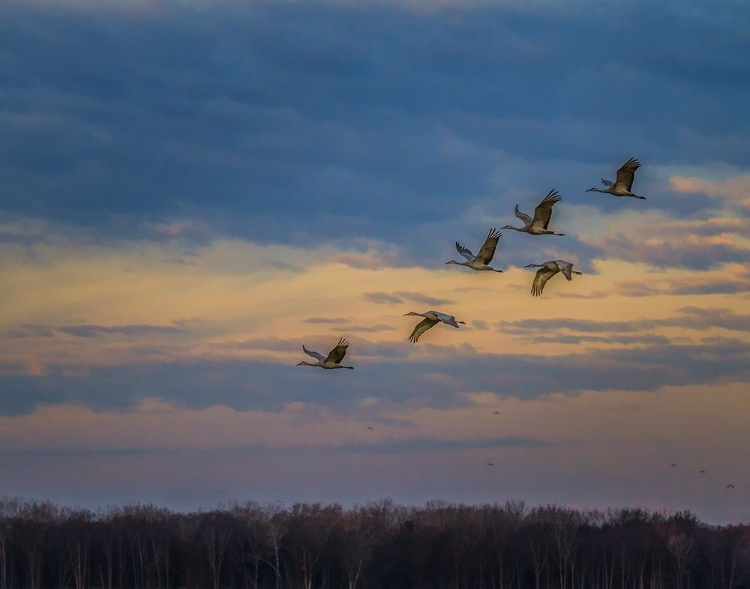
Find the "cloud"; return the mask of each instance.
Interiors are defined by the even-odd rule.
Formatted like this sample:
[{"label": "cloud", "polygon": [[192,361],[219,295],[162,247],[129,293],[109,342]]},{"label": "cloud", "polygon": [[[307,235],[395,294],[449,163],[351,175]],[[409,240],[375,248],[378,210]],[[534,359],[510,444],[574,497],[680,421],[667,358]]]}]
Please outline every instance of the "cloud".
[{"label": "cloud", "polygon": [[[364,398],[375,398],[398,407],[459,407],[467,404],[461,395],[475,391],[495,392],[504,396],[531,399],[555,393],[572,394],[580,390],[604,390],[616,383],[624,390],[654,390],[660,386],[706,383],[724,377],[748,380],[747,363],[750,345],[741,339],[715,336],[695,343],[665,343],[661,337],[647,336],[638,340],[622,335],[596,336],[610,342],[637,343],[638,347],[580,350],[550,356],[543,354],[497,354],[480,352],[470,346],[411,346],[403,341],[374,346],[355,339],[346,359],[357,369],[353,371],[326,371],[293,367],[302,356],[299,342],[244,342],[243,346],[283,350],[295,356],[215,361],[197,361],[169,364],[132,364],[110,368],[89,368],[84,374],[53,369],[40,376],[0,376],[0,412],[5,414],[26,413],[41,403],[53,404],[79,402],[94,408],[130,407],[145,398],[156,397],[188,407],[201,408],[220,404],[240,410],[250,409],[277,410],[291,402],[315,403],[337,411],[350,411]],[[579,341],[586,341],[586,335],[570,334]]]},{"label": "cloud", "polygon": [[740,204],[746,208],[750,208],[750,176],[743,175],[719,181],[712,181],[694,177],[673,176],[669,178],[670,189],[676,192],[683,193],[701,193],[713,198],[717,198]]},{"label": "cloud", "polygon": [[371,444],[348,445],[342,448],[341,451],[356,453],[395,454],[419,452],[427,452],[442,451],[446,452],[470,449],[525,448],[546,448],[552,446],[550,442],[540,439],[510,436],[497,438],[465,440],[450,440],[438,438],[417,437],[391,442],[378,442]]},{"label": "cloud", "polygon": [[55,336],[51,328],[44,326],[28,324],[24,324],[15,329],[9,330],[5,333],[5,336],[11,338],[19,338],[17,339],[38,337],[47,338],[51,338]]},{"label": "cloud", "polygon": [[405,300],[421,304],[430,305],[442,305],[455,303],[454,300],[433,297],[420,292],[396,291],[392,293],[378,292],[370,292],[362,294],[362,298],[368,302],[379,304],[402,304]]},{"label": "cloud", "polygon": [[355,333],[359,332],[370,333],[388,331],[393,331],[396,329],[391,326],[383,324],[375,324],[377,325],[363,326],[352,326],[348,328],[348,331]]},{"label": "cloud", "polygon": [[750,218],[738,218],[709,216],[688,220],[668,218],[664,213],[653,213],[650,221],[645,218],[638,219],[639,223],[627,223],[626,231],[615,227],[601,235],[583,235],[579,237],[581,242],[594,248],[598,258],[617,259],[660,267],[681,267],[703,270],[725,264],[745,261],[750,255],[750,244],[743,238],[750,229]]},{"label": "cloud", "polygon": [[155,334],[176,334],[183,333],[184,329],[172,326],[139,325],[106,326],[96,325],[72,325],[57,327],[56,330],[60,332],[78,337],[91,338],[103,335],[110,335],[114,334],[132,337],[140,337]]},{"label": "cloud", "polygon": [[[512,334],[534,343],[556,343],[575,344],[597,342],[615,344],[648,346],[669,344],[670,339],[662,334],[649,334],[648,332],[668,327],[679,328],[681,335],[685,336],[684,330],[693,330],[704,331],[714,328],[718,328],[745,333],[750,329],[750,315],[738,314],[727,308],[706,308],[685,307],[677,309],[680,315],[668,317],[623,321],[599,321],[566,318],[526,319],[515,321],[499,321],[494,324],[498,332]],[[594,336],[587,334],[600,334]]]},{"label": "cloud", "polygon": [[350,320],[345,318],[336,318],[316,317],[312,317],[304,320],[304,322],[308,323],[319,324],[345,324],[350,322]]},{"label": "cloud", "polygon": [[[416,14],[394,3],[351,6],[326,2],[285,5],[222,3],[199,9],[181,2],[168,2],[165,9],[134,10],[130,19],[110,10],[43,9],[13,1],[0,7],[2,30],[0,49],[7,55],[3,114],[0,119],[0,206],[5,212],[81,227],[97,236],[204,242],[221,235],[277,244],[329,243],[363,237],[399,245],[398,252],[341,252],[341,263],[376,269],[426,259],[449,240],[428,230],[450,222],[457,235],[484,235],[488,227],[469,211],[483,210],[486,218],[509,220],[520,196],[540,193],[539,170],[559,179],[566,203],[587,202],[606,212],[622,205],[614,200],[591,200],[581,191],[623,157],[621,143],[645,162],[637,181],[657,206],[671,195],[661,195],[664,164],[704,164],[715,161],[744,166],[750,149],[748,122],[739,117],[748,88],[748,67],[736,51],[745,41],[740,23],[747,9],[735,5],[736,19],[707,12],[699,19],[673,2],[638,18],[637,43],[629,48],[610,41],[627,33],[620,24],[634,15],[626,6],[597,10],[584,3],[561,14],[544,1],[526,15],[519,2],[481,2],[465,10],[441,8]],[[624,80],[623,91],[605,101],[597,99],[602,78]],[[715,38],[710,47],[684,46],[683,38]],[[604,150],[592,137],[616,136],[622,140]],[[632,98],[648,93],[649,108]],[[685,212],[684,201],[673,214]]]},{"label": "cloud", "polygon": [[377,304],[400,304],[404,301],[402,299],[394,295],[383,292],[369,292],[363,294],[362,297],[365,301]]},{"label": "cloud", "polygon": [[455,303],[455,300],[432,297],[418,292],[412,292],[398,291],[393,294],[407,300],[428,305],[442,305]]},{"label": "cloud", "polygon": [[666,295],[683,296],[721,294],[735,294],[746,292],[750,287],[750,269],[742,264],[728,264],[720,268],[700,272],[686,273],[674,275],[647,275],[639,280],[626,279],[614,281],[614,293],[635,297]]}]

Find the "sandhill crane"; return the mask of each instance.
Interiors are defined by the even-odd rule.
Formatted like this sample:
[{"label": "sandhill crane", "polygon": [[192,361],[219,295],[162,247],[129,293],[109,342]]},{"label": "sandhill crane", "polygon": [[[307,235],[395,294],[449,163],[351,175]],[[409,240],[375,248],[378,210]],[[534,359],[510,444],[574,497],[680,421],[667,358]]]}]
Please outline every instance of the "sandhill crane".
[{"label": "sandhill crane", "polygon": [[450,260],[445,264],[455,264],[465,266],[477,271],[493,271],[502,273],[502,270],[492,268],[489,264],[493,258],[501,235],[501,233],[494,228],[489,231],[487,238],[476,256],[467,248],[462,246],[458,241],[454,243],[459,254],[465,258],[468,262],[458,262],[454,260]]},{"label": "sandhill crane", "polygon": [[567,262],[563,260],[553,260],[540,264],[530,264],[524,267],[536,267],[540,268],[536,273],[532,286],[531,293],[534,296],[541,296],[545,284],[556,274],[561,271],[568,281],[572,281],[572,274],[582,275],[582,272],[572,270],[573,263]]},{"label": "sandhill crane", "polygon": [[486,465],[492,467],[494,466],[494,463],[488,462],[486,462]]},{"label": "sandhill crane", "polygon": [[374,428],[371,426],[367,426],[367,429],[373,431],[374,431]]},{"label": "sandhill crane", "polygon": [[408,339],[411,343],[416,343],[422,334],[440,322],[458,328],[460,324],[465,324],[465,321],[457,321],[454,316],[435,311],[427,311],[429,312],[422,313],[410,312],[405,314],[404,316],[420,316],[425,318],[421,322],[417,324]]},{"label": "sandhill crane", "polygon": [[319,360],[315,363],[309,363],[305,361],[300,362],[297,366],[305,365],[306,366],[317,366],[326,369],[340,369],[342,368],[351,369],[355,368],[350,366],[342,366],[340,363],[346,355],[347,347],[351,344],[342,337],[336,346],[329,353],[327,357],[324,357],[315,351],[307,350],[303,344],[303,351],[308,355]]},{"label": "sandhill crane", "polygon": [[700,474],[707,474],[707,471],[705,470],[700,470],[700,472],[699,470]]},{"label": "sandhill crane", "polygon": [[733,484],[729,484],[724,488],[728,490],[729,489],[735,489],[735,486]]},{"label": "sandhill crane", "polygon": [[618,169],[615,183],[602,178],[601,181],[607,187],[603,190],[593,187],[587,190],[587,192],[594,192],[607,193],[619,197],[629,197],[646,200],[646,197],[637,195],[631,192],[635,172],[641,165],[636,158],[631,158]]},{"label": "sandhill crane", "polygon": [[536,207],[533,219],[529,216],[519,210],[518,203],[515,207],[515,216],[524,222],[525,227],[519,228],[507,225],[501,229],[510,229],[521,232],[525,232],[532,235],[550,235],[565,236],[561,233],[556,233],[548,229],[553,207],[561,198],[556,190],[552,189]]}]

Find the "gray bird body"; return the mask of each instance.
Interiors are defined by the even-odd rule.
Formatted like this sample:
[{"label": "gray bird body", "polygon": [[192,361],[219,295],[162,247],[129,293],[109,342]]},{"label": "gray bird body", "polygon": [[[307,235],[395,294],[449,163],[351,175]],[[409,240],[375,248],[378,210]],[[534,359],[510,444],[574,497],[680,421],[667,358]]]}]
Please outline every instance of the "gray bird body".
[{"label": "gray bird body", "polygon": [[445,264],[453,264],[465,266],[476,271],[492,271],[501,273],[504,271],[493,268],[489,265],[493,258],[500,238],[502,234],[494,228],[489,231],[487,238],[476,256],[467,248],[463,246],[457,241],[454,243],[459,254],[467,260],[466,262],[459,262],[452,259]]},{"label": "gray bird body", "polygon": [[531,291],[532,296],[541,296],[545,285],[552,277],[558,273],[562,273],[568,281],[572,281],[572,274],[582,275],[582,272],[572,270],[574,264],[563,260],[551,260],[541,264],[530,264],[525,267],[538,267],[539,269],[536,273],[532,286]]},{"label": "gray bird body", "polygon": [[524,227],[520,228],[509,225],[504,226],[502,229],[511,229],[520,232],[525,232],[531,235],[550,235],[565,236],[561,233],[556,233],[548,228],[552,213],[553,206],[562,199],[558,192],[553,188],[537,206],[533,218],[526,214],[520,211],[518,204],[516,204],[514,212],[516,217],[524,223]]},{"label": "gray bird body", "polygon": [[587,190],[587,192],[594,192],[605,193],[620,197],[630,197],[645,200],[646,197],[637,195],[632,192],[632,187],[636,170],[641,166],[640,162],[635,158],[630,158],[627,162],[620,167],[617,172],[616,181],[612,182],[602,178],[601,181],[606,188],[604,190],[594,187]]},{"label": "gray bird body", "polygon": [[303,351],[308,355],[318,360],[316,363],[309,363],[305,361],[300,362],[297,366],[305,365],[306,366],[314,366],[329,370],[346,368],[347,369],[354,369],[350,366],[344,366],[340,364],[346,354],[347,349],[350,344],[342,337],[336,346],[329,353],[326,358],[317,352],[308,349],[303,345]]},{"label": "gray bird body", "polygon": [[456,320],[454,316],[431,310],[424,313],[409,312],[403,316],[420,316],[425,318],[421,322],[417,324],[411,334],[407,339],[413,343],[417,343],[421,335],[426,331],[430,329],[440,322],[458,328],[460,324],[465,324],[465,322]]}]

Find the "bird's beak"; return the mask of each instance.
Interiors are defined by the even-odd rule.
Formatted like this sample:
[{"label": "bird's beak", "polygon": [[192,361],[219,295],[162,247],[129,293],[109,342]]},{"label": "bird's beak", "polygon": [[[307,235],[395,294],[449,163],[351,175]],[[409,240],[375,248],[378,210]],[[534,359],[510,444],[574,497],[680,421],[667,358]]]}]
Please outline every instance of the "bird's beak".
[{"label": "bird's beak", "polygon": [[297,366],[304,365],[304,362],[301,362],[297,364]]},{"label": "bird's beak", "polygon": [[587,189],[586,192],[589,192],[594,191],[594,188],[589,188],[591,189]]}]

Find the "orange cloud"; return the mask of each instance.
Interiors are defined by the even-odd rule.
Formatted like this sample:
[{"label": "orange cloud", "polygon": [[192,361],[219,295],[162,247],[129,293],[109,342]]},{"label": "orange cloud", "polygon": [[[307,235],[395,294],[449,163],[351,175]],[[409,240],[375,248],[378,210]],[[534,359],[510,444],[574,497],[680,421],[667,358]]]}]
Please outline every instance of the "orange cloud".
[{"label": "orange cloud", "polygon": [[710,197],[723,199],[738,203],[746,208],[750,208],[750,176],[744,175],[721,181],[710,181],[695,177],[672,176],[669,180],[671,189],[676,192],[685,193],[702,193]]}]

